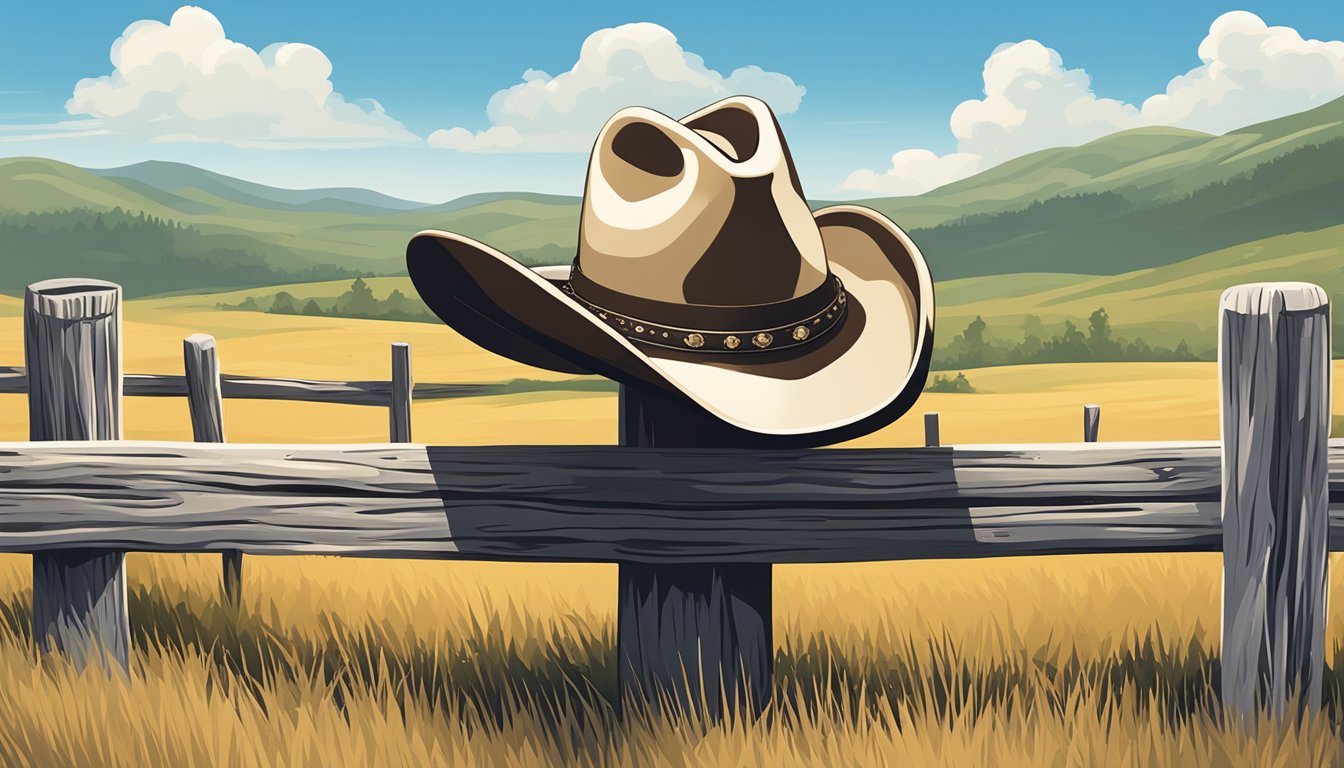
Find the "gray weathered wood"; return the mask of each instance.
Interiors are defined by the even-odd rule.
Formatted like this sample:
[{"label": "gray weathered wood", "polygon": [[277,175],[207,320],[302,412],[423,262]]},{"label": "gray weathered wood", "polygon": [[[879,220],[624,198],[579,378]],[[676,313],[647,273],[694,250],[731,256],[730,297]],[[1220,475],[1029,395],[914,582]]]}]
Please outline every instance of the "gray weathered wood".
[{"label": "gray weathered wood", "polygon": [[[331,381],[221,374],[221,393],[226,399],[258,399],[315,402],[387,407],[393,386],[387,381]],[[525,391],[613,392],[615,387],[608,381],[588,377],[554,381],[526,380],[486,384],[422,383],[413,386],[413,399],[423,401],[499,395]],[[123,379],[123,394],[129,396],[164,397],[187,396],[185,377],[168,374],[124,374]],[[27,392],[27,380],[22,367],[0,366],[0,394],[22,394]]]},{"label": "gray weathered wood", "polygon": [[[220,443],[224,441],[223,412],[223,399],[220,386],[220,370],[215,339],[207,334],[194,334],[184,339],[184,367],[193,437],[196,442]],[[238,605],[240,598],[242,571],[242,551],[230,550],[222,553],[221,578],[226,602],[231,605]]]},{"label": "gray weathered wood", "polygon": [[1221,303],[1220,354],[1222,393],[1224,567],[1222,641],[1222,695],[1229,713],[1253,719],[1260,710],[1278,718],[1290,711],[1319,708],[1324,673],[1329,489],[1330,312],[1326,293],[1318,286],[1296,283],[1237,286],[1225,292]]},{"label": "gray weathered wood", "polygon": [[218,357],[214,338],[204,334],[195,334],[185,338],[183,343],[185,378],[187,386],[187,397],[194,440],[198,442],[224,442],[223,408]]},{"label": "gray weathered wood", "polygon": [[[271,445],[124,442],[120,443],[0,443],[0,552],[107,544],[128,550],[206,552],[240,549],[250,554],[313,554],[568,561],[797,563],[1098,552],[1217,551],[1221,550],[1219,443],[1118,443],[803,451],[665,450],[588,446],[475,447]],[[1331,440],[1332,549],[1344,550],[1344,440]]]},{"label": "gray weathered wood", "polygon": [[937,447],[941,445],[940,439],[939,418],[939,413],[935,412],[925,412],[924,419],[925,447]]},{"label": "gray weathered wood", "polygon": [[411,424],[412,378],[410,354],[410,344],[403,342],[392,343],[391,360],[391,387],[389,405],[389,427],[390,443],[411,443]]},{"label": "gray weathered wood", "polygon": [[[617,658],[622,704],[656,709],[671,700],[684,711],[699,711],[712,721],[727,716],[729,711],[757,715],[770,700],[773,662],[772,565],[755,562],[661,563],[626,561],[619,564]],[[622,385],[619,416],[624,446],[631,448],[680,448],[731,445],[742,437],[727,438],[714,422],[678,404]],[[657,496],[649,493],[633,501],[644,507]]]},{"label": "gray weathered wood", "polygon": [[1083,406],[1083,438],[1085,442],[1092,443],[1097,443],[1099,432],[1100,406],[1095,404],[1087,404]]},{"label": "gray weathered wood", "polygon": [[[121,288],[99,280],[59,279],[30,284],[25,295],[24,326],[25,365],[33,383],[28,392],[30,437],[34,441],[63,440],[116,440],[121,438]],[[110,658],[125,666],[129,659],[129,628],[125,589],[124,552],[107,549],[109,542],[89,542],[93,547],[33,554],[33,636],[40,651],[61,650],[79,667],[94,659]],[[79,515],[78,501],[67,497],[63,508],[53,507],[46,514],[47,523],[55,523],[62,515]]]}]

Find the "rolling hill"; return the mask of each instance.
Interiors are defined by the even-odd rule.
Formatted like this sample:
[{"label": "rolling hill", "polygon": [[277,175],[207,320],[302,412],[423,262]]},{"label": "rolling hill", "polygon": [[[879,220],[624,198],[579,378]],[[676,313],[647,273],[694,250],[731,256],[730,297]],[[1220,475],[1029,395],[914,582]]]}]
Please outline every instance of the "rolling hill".
[{"label": "rolling hill", "polygon": [[[1216,136],[1165,127],[1124,131],[1081,146],[1040,151],[917,197],[859,201],[891,216],[915,236],[939,281],[1021,273],[1124,275],[1299,232],[1320,231],[1344,222],[1344,102],[1344,98],[1305,112]],[[402,274],[405,242],[420,228],[448,229],[479,238],[529,264],[560,263],[572,257],[577,237],[578,199],[569,196],[490,192],[431,206],[352,189],[285,190],[235,179],[182,164],[154,163],[91,171],[40,158],[0,158],[0,291],[14,293],[36,278],[78,273],[120,280],[131,295],[237,288],[364,274]],[[147,219],[158,229],[150,247],[132,239],[89,236],[103,216],[128,225]]]},{"label": "rolling hill", "polygon": [[183,192],[176,200],[190,200],[191,190],[198,190],[242,205],[279,210],[321,211],[348,214],[370,214],[379,211],[404,211],[427,207],[426,203],[403,200],[365,189],[351,188],[331,188],[300,190],[283,189],[246,181],[181,163],[148,161],[128,166],[104,169],[88,169],[90,173],[109,178],[152,195],[154,191],[173,194]]}]

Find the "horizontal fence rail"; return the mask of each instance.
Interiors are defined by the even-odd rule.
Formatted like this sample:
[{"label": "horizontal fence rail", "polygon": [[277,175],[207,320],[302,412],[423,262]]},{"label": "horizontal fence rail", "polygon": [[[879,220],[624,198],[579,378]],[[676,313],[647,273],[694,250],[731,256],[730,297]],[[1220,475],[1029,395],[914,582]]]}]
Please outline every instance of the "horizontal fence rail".
[{"label": "horizontal fence rail", "polygon": [[[925,413],[925,448],[768,451],[681,403],[633,388],[618,391],[618,447],[412,446],[411,402],[539,390],[613,391],[614,385],[599,379],[413,385],[409,345],[393,344],[390,381],[326,381],[223,375],[214,338],[198,334],[184,339],[184,376],[121,374],[121,287],[97,280],[61,279],[33,284],[25,294],[24,361],[38,386],[29,389],[25,368],[0,368],[0,393],[28,393],[30,443],[0,443],[0,551],[33,553],[33,635],[39,650],[64,652],[82,666],[100,648],[124,666],[130,653],[124,552],[221,552],[229,601],[238,601],[244,553],[618,563],[617,674],[620,691],[656,706],[668,691],[678,700],[759,712],[771,694],[773,564],[1093,553],[1222,552],[1221,694],[1226,711],[1234,717],[1279,716],[1320,706],[1323,686],[1329,550],[1344,551],[1344,440],[1330,440],[1329,299],[1320,287],[1302,283],[1250,284],[1227,289],[1219,303],[1220,442],[1099,443],[1100,406],[1083,406],[1083,444],[944,446],[937,413]],[[240,397],[370,405],[389,408],[388,445],[227,445],[223,399]],[[187,396],[196,443],[122,441],[122,395]]]},{"label": "horizontal fence rail", "polygon": [[[23,552],[94,545],[136,551],[241,551],[248,554],[312,554],[562,561],[797,563],[1016,555],[1220,550],[1220,449],[1217,443],[1080,444],[766,452],[571,447],[281,446],[101,441],[0,444],[0,551]],[[1329,443],[1330,548],[1344,550],[1344,439]]]},{"label": "horizontal fence rail", "polygon": [[[221,374],[221,393],[224,398],[300,401],[354,405],[387,406],[393,393],[392,381],[336,381]],[[413,396],[416,401],[498,395],[529,391],[587,391],[616,392],[616,386],[608,380],[584,379],[549,381],[527,379],[501,383],[477,384],[425,383],[413,385]],[[123,378],[123,394],[127,396],[166,397],[185,397],[189,393],[184,375],[162,374],[126,374]],[[0,394],[24,394],[29,390],[23,367],[0,366]]]}]

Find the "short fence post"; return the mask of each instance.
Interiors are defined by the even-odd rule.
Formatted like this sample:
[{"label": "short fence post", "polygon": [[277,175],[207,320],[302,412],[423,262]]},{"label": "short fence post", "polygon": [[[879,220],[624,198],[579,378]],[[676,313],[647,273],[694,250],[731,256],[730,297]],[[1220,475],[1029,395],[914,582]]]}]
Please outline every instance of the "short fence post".
[{"label": "short fence post", "polygon": [[1100,406],[1095,404],[1085,404],[1083,407],[1083,428],[1084,442],[1093,443],[1098,441],[1100,410]]},{"label": "short fence post", "polygon": [[[224,442],[223,415],[223,402],[220,384],[220,370],[215,339],[207,334],[194,334],[185,338],[183,344],[185,380],[194,441],[199,442]],[[226,601],[231,605],[237,605],[240,598],[243,553],[237,550],[225,551],[222,556],[222,580]]]},{"label": "short fence post", "polygon": [[[31,440],[113,440],[122,438],[121,288],[115,284],[93,279],[54,279],[31,284],[25,294],[24,337]],[[33,635],[40,651],[61,650],[80,668],[92,659],[109,657],[124,666],[128,665],[130,640],[123,551],[79,548],[40,552],[33,554]]]},{"label": "short fence post", "polygon": [[389,411],[389,427],[390,441],[396,443],[411,443],[411,420],[412,380],[409,343],[395,341],[392,345],[392,369]]},{"label": "short fence post", "polygon": [[1223,597],[1221,682],[1224,705],[1230,714],[1253,722],[1261,708],[1276,719],[1295,707],[1299,714],[1320,706],[1324,671],[1328,528],[1328,451],[1330,368],[1328,297],[1320,287],[1299,282],[1236,286],[1223,293],[1220,309],[1220,355],[1222,427]]},{"label": "short fence post", "polygon": [[940,446],[940,439],[939,416],[939,412],[925,412],[924,419],[925,447],[936,447]]},{"label": "short fence post", "polygon": [[[659,710],[665,700],[716,721],[729,715],[721,704],[748,717],[759,713],[770,700],[774,649],[772,629],[772,565],[757,563],[666,563],[620,562],[618,574],[617,658],[620,701]],[[671,400],[620,385],[618,434],[622,445],[647,448],[746,447],[743,437]]]}]

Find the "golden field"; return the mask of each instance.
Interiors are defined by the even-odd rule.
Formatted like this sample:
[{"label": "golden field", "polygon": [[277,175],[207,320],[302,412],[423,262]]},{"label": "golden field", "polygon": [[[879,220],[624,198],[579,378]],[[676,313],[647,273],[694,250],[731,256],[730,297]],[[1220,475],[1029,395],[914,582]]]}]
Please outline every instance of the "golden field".
[{"label": "golden field", "polygon": [[[78,674],[55,658],[35,660],[31,648],[29,558],[0,556],[0,764],[11,765],[778,765],[1344,765],[1339,726],[1344,685],[1344,618],[1329,621],[1326,713],[1300,726],[1263,724],[1254,733],[1219,723],[1211,685],[1217,678],[1220,562],[1217,555],[1096,556],[775,567],[776,698],[761,720],[708,727],[674,718],[621,722],[614,714],[615,567],[252,557],[245,561],[243,604],[236,610],[220,605],[218,557],[131,555],[127,571],[135,657],[128,677],[108,677],[95,668]],[[1199,363],[1059,365],[968,371],[979,395],[926,394],[912,416],[856,445],[913,445],[923,441],[918,411],[939,410],[945,443],[1078,440],[1083,402],[1101,403],[1103,440],[1212,439],[1218,434],[1216,366]],[[554,377],[481,352],[443,328],[430,325],[219,312],[186,298],[130,302],[123,332],[127,372],[181,372],[181,337],[196,331],[217,336],[224,370],[234,373],[368,379],[387,377],[390,341],[411,341],[417,381],[493,381]],[[417,441],[443,444],[613,442],[615,397],[600,393],[532,393],[416,404],[413,423]],[[230,441],[363,442],[386,439],[386,411],[376,408],[228,401],[225,422]],[[190,439],[184,400],[131,398],[126,401],[126,437],[136,439]],[[12,301],[0,301],[0,365],[22,364],[20,323]],[[0,396],[0,441],[26,438],[26,411],[22,396]],[[1336,362],[1334,395],[1341,404],[1341,365]]]}]

